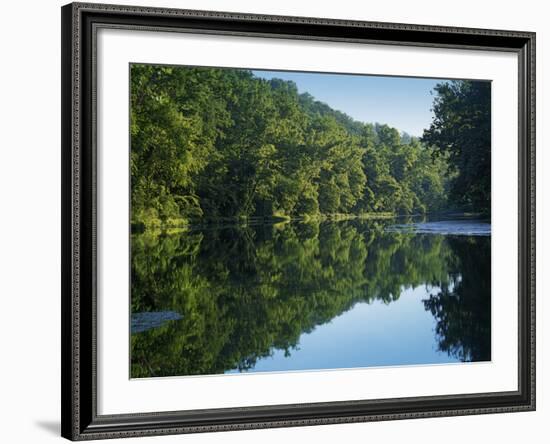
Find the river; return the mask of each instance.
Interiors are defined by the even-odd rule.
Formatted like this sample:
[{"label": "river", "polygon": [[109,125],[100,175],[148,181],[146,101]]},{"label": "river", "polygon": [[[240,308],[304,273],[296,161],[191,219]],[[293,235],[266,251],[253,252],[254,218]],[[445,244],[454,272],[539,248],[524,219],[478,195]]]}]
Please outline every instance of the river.
[{"label": "river", "polygon": [[196,227],[186,232],[168,235],[132,234],[131,301],[131,374],[132,378],[254,372],[315,370],[380,366],[444,364],[455,362],[487,361],[491,359],[491,283],[490,224],[482,220],[458,218],[420,219],[403,219],[273,223]]}]

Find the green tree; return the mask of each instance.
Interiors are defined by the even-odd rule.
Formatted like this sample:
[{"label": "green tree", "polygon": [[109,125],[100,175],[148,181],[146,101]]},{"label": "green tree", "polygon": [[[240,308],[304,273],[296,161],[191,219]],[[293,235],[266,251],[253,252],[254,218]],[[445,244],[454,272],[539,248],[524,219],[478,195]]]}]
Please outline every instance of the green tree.
[{"label": "green tree", "polygon": [[389,212],[401,214],[421,213],[445,209],[448,194],[446,163],[448,155],[432,156],[435,149],[386,125],[361,123],[315,99],[307,93],[300,94],[295,83],[278,79],[266,80],[255,77],[251,71],[236,69],[161,66],[134,64],[131,68],[131,172],[132,225],[144,227],[166,227],[233,219],[270,218],[275,216],[296,217],[313,217],[370,212]]},{"label": "green tree", "polygon": [[491,86],[490,82],[460,80],[438,84],[435,89],[437,95],[434,100],[433,109],[435,116],[430,128],[424,132],[422,139],[424,143],[434,147],[435,153],[446,158],[453,177],[450,190],[452,201],[468,209],[481,211],[490,212],[491,148]]}]

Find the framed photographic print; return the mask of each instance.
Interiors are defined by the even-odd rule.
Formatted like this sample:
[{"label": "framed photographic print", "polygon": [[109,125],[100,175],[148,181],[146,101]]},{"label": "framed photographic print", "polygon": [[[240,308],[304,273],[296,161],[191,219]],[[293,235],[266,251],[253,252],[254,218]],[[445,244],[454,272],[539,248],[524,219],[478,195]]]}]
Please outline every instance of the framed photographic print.
[{"label": "framed photographic print", "polygon": [[62,436],[75,440],[521,411],[535,409],[535,34],[522,32],[75,3],[62,7]]}]

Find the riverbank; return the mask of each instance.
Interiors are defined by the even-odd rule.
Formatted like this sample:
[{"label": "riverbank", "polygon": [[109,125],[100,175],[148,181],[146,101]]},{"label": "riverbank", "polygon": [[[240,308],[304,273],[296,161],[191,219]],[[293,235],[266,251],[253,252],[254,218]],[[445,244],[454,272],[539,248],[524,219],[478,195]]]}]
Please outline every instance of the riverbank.
[{"label": "riverbank", "polygon": [[202,226],[207,227],[218,227],[230,225],[237,225],[243,227],[262,224],[282,225],[291,222],[304,222],[302,223],[329,221],[362,220],[389,219],[398,216],[390,212],[368,212],[370,213],[350,214],[335,213],[333,214],[325,214],[305,215],[292,217],[284,214],[276,214],[268,216],[234,217],[203,218],[191,220],[182,218],[171,218],[164,221],[157,219],[148,223],[141,221],[131,223],[131,233],[156,232],[168,234],[187,231],[192,227]]},{"label": "riverbank", "polygon": [[291,222],[304,223],[335,222],[353,220],[366,220],[405,219],[418,221],[418,218],[461,219],[468,219],[477,218],[483,221],[490,221],[491,213],[453,210],[433,213],[398,214],[390,212],[369,212],[357,214],[334,213],[330,214],[319,214],[295,216],[292,217],[284,214],[274,214],[269,216],[231,217],[223,217],[211,218],[207,217],[194,219],[172,218],[164,220],[156,219],[145,222],[131,222],[131,233],[137,233],[170,234],[188,231],[192,229],[203,228],[219,228],[231,226],[245,227],[266,224],[281,226]]}]

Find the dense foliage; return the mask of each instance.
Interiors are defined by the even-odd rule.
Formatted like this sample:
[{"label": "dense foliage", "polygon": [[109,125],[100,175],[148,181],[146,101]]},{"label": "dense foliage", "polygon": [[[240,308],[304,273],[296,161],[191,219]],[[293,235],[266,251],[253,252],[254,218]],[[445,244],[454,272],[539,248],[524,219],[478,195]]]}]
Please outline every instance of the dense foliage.
[{"label": "dense foliage", "polygon": [[433,109],[435,116],[429,129],[425,131],[422,140],[434,148],[436,154],[441,155],[448,159],[449,171],[452,178],[449,198],[455,206],[481,212],[490,213],[491,168],[491,82],[473,81],[454,81],[438,84],[435,89],[437,95],[434,101]]},{"label": "dense foliage", "polygon": [[132,275],[132,313],[174,311],[181,315],[182,319],[131,336],[131,377],[140,377],[220,373],[232,369],[247,370],[276,349],[292,354],[304,332],[309,332],[360,303],[379,301],[389,304],[399,299],[404,289],[427,285],[433,293],[425,302],[425,308],[432,312],[437,321],[436,332],[440,349],[465,361],[490,359],[490,239],[459,237],[448,239],[442,236],[387,233],[375,223],[353,221],[333,222],[310,221],[306,223],[265,224],[241,227],[231,225],[219,230],[207,227],[178,235],[161,236],[142,234],[133,236]]},{"label": "dense foliage", "polygon": [[204,221],[217,219],[283,216],[287,217],[388,212],[406,214],[438,211],[447,207],[447,156],[435,156],[436,148],[429,147],[412,137],[386,125],[360,123],[320,102],[307,93],[300,94],[294,83],[277,79],[267,80],[256,77],[249,70],[178,67],[133,64],[131,68],[131,138],[132,224],[144,227],[183,225],[197,219]]}]

